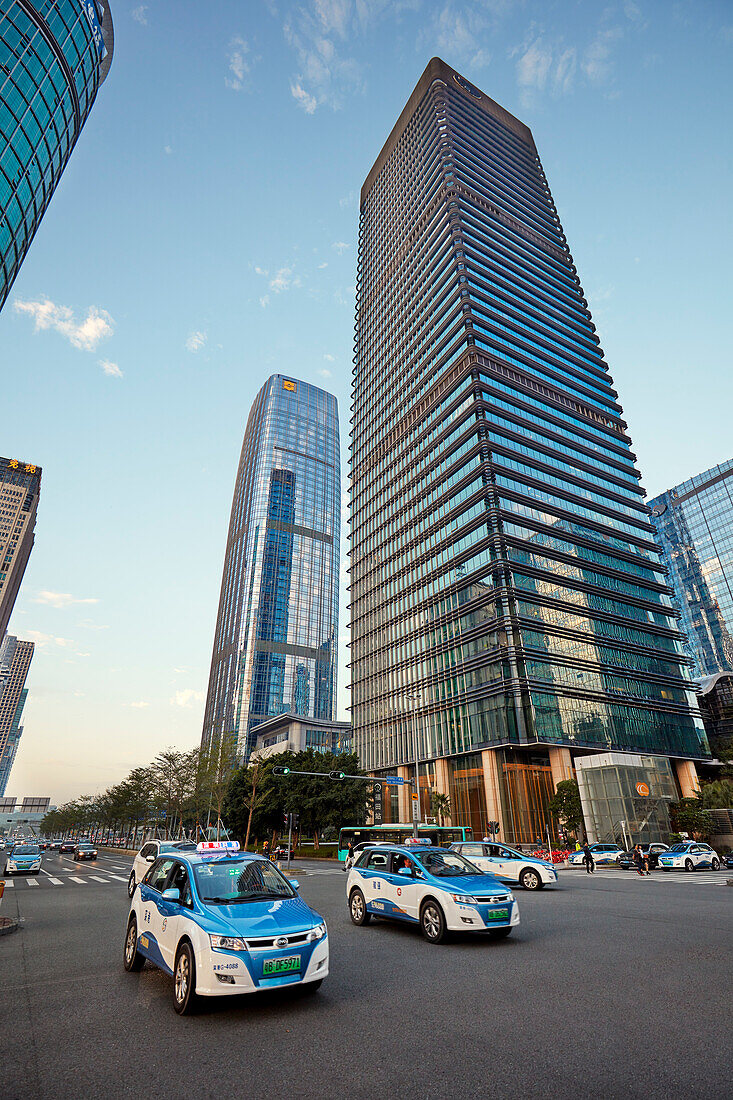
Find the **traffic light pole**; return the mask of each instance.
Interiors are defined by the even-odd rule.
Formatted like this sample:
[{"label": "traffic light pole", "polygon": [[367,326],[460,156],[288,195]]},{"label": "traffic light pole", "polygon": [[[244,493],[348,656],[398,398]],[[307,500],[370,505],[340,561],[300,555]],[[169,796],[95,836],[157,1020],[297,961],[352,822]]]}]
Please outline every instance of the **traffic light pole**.
[{"label": "traffic light pole", "polygon": [[287,869],[289,873],[291,863],[292,841],[292,829],[293,815],[291,811],[288,815],[288,850]]}]

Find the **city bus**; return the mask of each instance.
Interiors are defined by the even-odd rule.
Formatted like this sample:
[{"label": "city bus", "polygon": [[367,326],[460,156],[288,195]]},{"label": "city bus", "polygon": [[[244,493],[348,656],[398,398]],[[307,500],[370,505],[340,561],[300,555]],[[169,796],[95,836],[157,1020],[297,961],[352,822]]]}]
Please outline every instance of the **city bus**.
[{"label": "city bus", "polygon": [[[344,862],[348,854],[348,843],[353,840],[355,845],[366,842],[402,843],[413,834],[413,824],[394,823],[390,824],[342,827],[339,834],[338,849],[338,859]],[[473,837],[472,828],[461,826],[445,826],[418,824],[418,834],[420,838],[429,839],[434,846],[448,847],[455,842],[471,841]]]}]

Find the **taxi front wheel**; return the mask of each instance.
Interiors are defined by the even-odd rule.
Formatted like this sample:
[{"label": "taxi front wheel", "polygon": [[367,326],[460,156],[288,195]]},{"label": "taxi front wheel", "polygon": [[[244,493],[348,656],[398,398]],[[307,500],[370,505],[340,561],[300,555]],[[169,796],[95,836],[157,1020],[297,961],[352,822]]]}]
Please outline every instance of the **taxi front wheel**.
[{"label": "taxi front wheel", "polygon": [[445,920],[442,911],[437,903],[431,900],[425,903],[421,911],[420,918],[421,929],[425,938],[431,943],[438,944],[444,940],[446,933],[446,929]]},{"label": "taxi front wheel", "polygon": [[199,999],[195,992],[195,962],[193,952],[188,943],[183,943],[180,947],[176,959],[174,974],[174,1009],[180,1015],[191,1014],[197,1010],[199,1005]]},{"label": "taxi front wheel", "polygon": [[371,914],[368,913],[364,897],[360,890],[354,889],[350,897],[349,906],[351,920],[355,925],[360,926],[368,924],[371,919]]},{"label": "taxi front wheel", "polygon": [[125,944],[123,958],[125,970],[129,972],[133,972],[140,971],[144,965],[145,959],[137,949],[137,924],[136,919],[133,915],[129,920]]},{"label": "taxi front wheel", "polygon": [[523,870],[519,877],[519,881],[522,887],[526,890],[532,890],[541,889],[544,885],[539,873],[535,869],[528,868]]}]

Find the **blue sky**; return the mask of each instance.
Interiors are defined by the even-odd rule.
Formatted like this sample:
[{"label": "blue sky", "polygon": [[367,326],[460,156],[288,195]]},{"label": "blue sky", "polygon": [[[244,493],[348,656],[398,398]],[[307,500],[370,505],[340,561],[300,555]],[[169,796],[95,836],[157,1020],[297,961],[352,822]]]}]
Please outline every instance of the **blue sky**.
[{"label": "blue sky", "polygon": [[[244,427],[254,394],[270,373],[285,372],[329,388],[339,397],[346,464],[359,187],[431,55],[438,54],[531,127],[618,388],[650,496],[732,455],[733,384],[728,353],[733,15],[730,3],[701,0],[605,3],[541,0],[157,0],[112,0],[116,38],[114,64],[0,318],[3,368],[0,453],[41,464],[44,472],[35,546],[10,629],[39,643],[30,676],[24,735],[7,793],[67,797],[102,789],[170,744],[189,748],[199,740],[231,496]],[[345,717],[346,650],[342,648],[340,698]]]}]

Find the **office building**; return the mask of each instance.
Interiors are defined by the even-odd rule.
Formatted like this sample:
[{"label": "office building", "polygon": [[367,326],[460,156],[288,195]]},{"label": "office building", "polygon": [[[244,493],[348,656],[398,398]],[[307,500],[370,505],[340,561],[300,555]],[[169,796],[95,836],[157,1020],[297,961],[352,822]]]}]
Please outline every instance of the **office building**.
[{"label": "office building", "polygon": [[113,30],[108,0],[0,0],[0,305],[1,309],[95,100],[98,88],[109,71],[113,50]]},{"label": "office building", "polygon": [[286,752],[298,752],[311,750],[321,753],[332,753],[336,755],[351,752],[351,723],[306,718],[286,711],[267,720],[256,727],[254,731],[256,741],[253,758],[263,759]]},{"label": "office building", "polygon": [[[629,434],[531,132],[526,126],[438,58],[431,60],[365,181],[361,191],[351,457],[351,652],[354,749],[370,772],[411,777],[418,757],[423,816],[428,812],[430,787],[450,796],[453,823],[470,824],[478,834],[494,819],[508,842],[532,842],[546,830],[548,801],[559,781],[573,776],[575,757],[595,750],[670,758],[681,792],[696,789],[695,761],[709,756],[669,588],[652,527]],[[392,790],[384,805],[384,821],[407,818],[407,798]]]},{"label": "office building", "polygon": [[35,522],[40,493],[41,467],[15,459],[0,458],[0,643],[4,637],[34,541]]},{"label": "office building", "polygon": [[733,671],[733,460],[728,460],[659,495],[649,502],[658,538],[663,550],[663,557],[681,614],[681,626],[687,636],[686,649],[695,662],[694,674],[699,677],[710,676],[718,672]]},{"label": "office building", "polygon": [[702,718],[713,756],[728,763],[728,767],[733,771],[733,672],[720,672],[700,679],[700,690],[697,697]]},{"label": "office building", "polygon": [[25,684],[34,649],[34,642],[22,641],[11,635],[6,635],[0,646],[0,796],[4,795],[23,730],[20,722],[27,695]]},{"label": "office building", "polygon": [[255,399],[245,431],[230,520],[202,736],[204,749],[224,735],[236,735],[239,754],[246,760],[255,743],[254,726],[282,712],[330,721],[335,718],[340,532],[340,467],[337,399],[311,384],[276,374],[267,381]]}]

